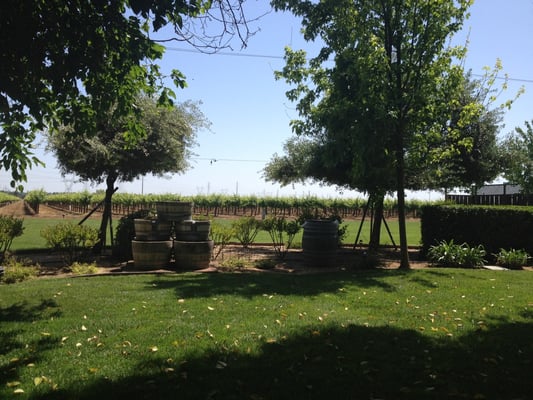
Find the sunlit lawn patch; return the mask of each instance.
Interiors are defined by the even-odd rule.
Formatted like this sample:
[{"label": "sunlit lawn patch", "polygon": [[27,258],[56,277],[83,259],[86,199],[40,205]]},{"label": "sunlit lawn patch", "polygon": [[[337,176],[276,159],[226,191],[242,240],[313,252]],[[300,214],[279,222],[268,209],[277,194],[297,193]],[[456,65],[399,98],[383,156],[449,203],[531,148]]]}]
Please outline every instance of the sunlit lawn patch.
[{"label": "sunlit lawn patch", "polygon": [[267,274],[189,274],[158,276],[154,275],[35,280],[13,285],[0,286],[0,398],[10,398],[18,391],[18,398],[82,399],[163,398],[292,398],[527,398],[533,390],[531,379],[533,313],[531,291],[533,276],[529,271],[483,271],[429,269],[409,272],[383,271],[328,273],[313,275]]},{"label": "sunlit lawn patch", "polygon": [[[45,249],[45,240],[41,237],[40,232],[44,227],[57,224],[66,221],[63,219],[41,218],[31,218],[29,217],[24,220],[24,225],[25,229],[23,235],[15,239],[12,246],[12,250]],[[407,220],[407,233],[409,245],[415,246],[420,245],[420,220]],[[351,220],[344,222],[348,225],[347,234],[344,240],[344,244],[353,244],[355,240],[359,227],[360,221]],[[359,239],[364,243],[368,243],[370,236],[370,225],[368,220],[365,222]],[[388,222],[395,243],[399,245],[398,229],[398,225],[396,220],[392,220]],[[266,231],[260,231],[256,237],[255,242],[260,243],[271,243],[271,239],[269,235]],[[384,226],[382,229],[382,244],[388,245],[393,244]],[[96,218],[92,218],[83,223],[93,227],[99,227],[100,220]],[[295,237],[295,244],[301,243],[302,239],[302,231]],[[233,219],[219,219],[218,221],[230,225]],[[71,219],[76,223],[79,219]],[[233,242],[237,242],[237,238],[233,238]]]}]

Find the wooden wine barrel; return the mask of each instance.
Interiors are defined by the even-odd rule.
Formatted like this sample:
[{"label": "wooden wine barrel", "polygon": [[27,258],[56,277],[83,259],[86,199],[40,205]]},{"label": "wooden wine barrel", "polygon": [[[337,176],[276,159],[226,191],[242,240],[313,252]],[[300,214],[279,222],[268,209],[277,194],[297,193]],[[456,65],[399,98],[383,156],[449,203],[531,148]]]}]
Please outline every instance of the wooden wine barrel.
[{"label": "wooden wine barrel", "polygon": [[205,241],[180,241],[174,240],[174,254],[175,264],[177,269],[204,269],[209,267],[214,244],[213,240]]},{"label": "wooden wine barrel", "polygon": [[146,241],[132,240],[132,251],[134,264],[136,269],[149,270],[153,270],[167,267],[170,261],[172,249],[173,240],[159,241]]},{"label": "wooden wine barrel", "polygon": [[171,235],[171,223],[168,221],[155,220],[147,219],[134,219],[135,237],[136,240],[153,240],[158,241],[165,240],[169,240]]},{"label": "wooden wine barrel", "polygon": [[338,221],[322,220],[306,220],[303,226],[302,247],[305,264],[314,267],[330,267],[335,265],[337,257],[338,247]]},{"label": "wooden wine barrel", "polygon": [[166,201],[161,201],[155,203],[158,219],[165,221],[178,221],[189,220],[192,218],[193,206],[193,202]]},{"label": "wooden wine barrel", "polygon": [[184,220],[186,221],[176,222],[174,226],[175,239],[179,241],[207,241],[209,237],[211,221],[204,221]]}]

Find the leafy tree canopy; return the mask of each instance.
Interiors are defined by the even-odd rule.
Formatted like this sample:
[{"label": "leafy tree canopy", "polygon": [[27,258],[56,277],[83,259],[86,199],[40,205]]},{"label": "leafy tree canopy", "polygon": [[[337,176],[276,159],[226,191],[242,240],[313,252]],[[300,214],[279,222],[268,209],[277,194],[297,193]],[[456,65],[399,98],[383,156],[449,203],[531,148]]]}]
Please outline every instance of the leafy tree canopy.
[{"label": "leafy tree canopy", "polygon": [[[319,39],[325,44],[316,56],[307,61],[305,53],[288,49],[286,53],[286,67],[277,75],[294,86],[286,95],[295,102],[301,119],[291,122],[295,135],[306,136],[320,146],[327,143],[325,155],[332,166],[335,157],[344,161],[351,153],[350,170],[338,172],[347,185],[367,191],[396,190],[398,196],[400,235],[402,254],[401,266],[408,268],[407,245],[405,234],[404,196],[407,185],[407,159],[414,148],[422,146],[433,136],[439,135],[441,128],[437,124],[448,111],[446,99],[454,98],[461,87],[463,76],[462,66],[453,62],[463,58],[466,50],[462,47],[448,47],[449,38],[460,29],[471,1],[439,0],[433,1],[411,0],[325,0],[317,2],[290,0],[272,0],[277,9],[288,10],[301,17],[305,39],[310,41]],[[463,123],[470,114],[462,113]]]},{"label": "leafy tree canopy", "polygon": [[516,127],[514,132],[510,133],[501,144],[501,150],[503,155],[504,165],[504,177],[511,183],[520,185],[522,193],[533,194],[533,121],[525,121],[525,127]]},{"label": "leafy tree canopy", "polygon": [[[498,105],[495,103],[506,88],[506,81],[501,87],[496,85],[496,79],[503,68],[498,60],[493,69],[486,68],[485,75],[475,80],[470,71],[465,75],[462,87],[455,98],[448,100],[448,112],[442,115],[436,125],[442,127],[437,135],[429,136],[421,147],[413,146],[407,158],[408,168],[408,186],[413,189],[429,189],[438,190],[456,188],[468,188],[482,185],[493,180],[503,172],[503,161],[497,139],[501,127],[504,110],[512,105],[514,98]],[[516,93],[515,99],[521,94],[521,90]]]},{"label": "leafy tree canopy", "polygon": [[128,182],[147,174],[161,176],[167,173],[181,173],[189,167],[188,159],[193,155],[192,149],[196,142],[196,134],[199,129],[208,128],[210,124],[200,110],[197,103],[187,102],[165,107],[159,106],[154,98],[142,95],[136,101],[139,112],[135,117],[140,119],[145,135],[132,144],[125,139],[124,132],[129,124],[128,118],[112,119],[113,110],[109,111],[101,120],[95,133],[76,132],[72,126],[60,126],[57,130],[48,132],[48,149],[52,151],[58,160],[58,166],[63,174],[76,174],[84,181],[90,181],[94,183],[102,183],[110,176],[115,180]]},{"label": "leafy tree canopy", "polygon": [[[0,52],[2,60],[0,64],[0,166],[11,171],[13,188],[17,182],[26,181],[26,170],[39,162],[33,155],[31,148],[36,132],[47,127],[53,129],[62,124],[76,127],[76,133],[88,133],[97,131],[98,118],[94,117],[112,111],[114,119],[137,112],[133,101],[140,91],[151,94],[158,93],[159,103],[170,104],[173,92],[162,85],[162,75],[156,62],[163,56],[164,47],[151,38],[150,34],[169,26],[173,29],[172,39],[186,41],[201,49],[212,49],[227,45],[226,38],[237,34],[244,44],[250,34],[240,1],[226,0],[165,1],[151,0],[105,0],[93,1],[71,0],[5,0],[0,3],[2,19],[0,26]],[[124,133],[130,142],[143,135],[142,127],[133,117]],[[172,78],[178,87],[185,86],[185,77],[178,71],[172,71]]]}]

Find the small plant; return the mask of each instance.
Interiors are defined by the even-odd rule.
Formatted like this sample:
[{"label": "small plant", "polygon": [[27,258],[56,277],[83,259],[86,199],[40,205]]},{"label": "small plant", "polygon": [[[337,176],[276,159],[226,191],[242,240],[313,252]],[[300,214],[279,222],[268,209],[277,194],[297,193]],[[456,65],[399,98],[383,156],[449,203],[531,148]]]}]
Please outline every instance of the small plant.
[{"label": "small plant", "polygon": [[98,268],[96,264],[97,263],[85,263],[75,262],[68,268],[73,274],[77,275],[81,275],[94,274],[98,272]]},{"label": "small plant", "polygon": [[229,244],[231,240],[234,235],[234,231],[233,227],[221,224],[215,221],[211,221],[211,227],[210,236],[214,243],[214,247],[212,255],[212,259],[215,261],[224,249]]},{"label": "small plant", "polygon": [[235,235],[238,240],[244,248],[248,248],[249,245],[253,243],[258,233],[261,228],[261,222],[254,217],[243,217],[232,222],[231,226],[232,226]]},{"label": "small plant", "polygon": [[53,250],[65,253],[66,264],[70,266],[73,262],[77,261],[95,245],[98,240],[98,229],[69,222],[65,222],[54,226],[45,227],[41,232],[41,236],[46,239],[46,245]]},{"label": "small plant", "polygon": [[495,255],[496,257],[496,264],[505,268],[514,269],[520,269],[527,264],[529,258],[529,254],[525,250],[521,249],[509,249],[511,250],[500,249],[499,253]]},{"label": "small plant", "polygon": [[459,267],[474,268],[482,266],[486,262],[484,259],[486,252],[482,245],[471,247],[468,244],[464,243],[460,245],[455,243],[452,238],[449,242],[443,241],[437,245],[431,246],[428,252],[428,260],[438,266],[449,267]]},{"label": "small plant", "polygon": [[483,266],[486,262],[485,258],[486,252],[482,245],[474,246],[471,247],[466,244],[463,244],[462,249],[462,253],[461,264],[460,266],[468,268],[477,268]]},{"label": "small plant", "polygon": [[275,268],[277,264],[278,263],[274,260],[269,258],[264,258],[266,259],[261,259],[256,261],[255,264],[256,268],[264,270],[271,269]]},{"label": "small plant", "polygon": [[9,250],[11,246],[14,239],[22,235],[24,230],[23,223],[23,219],[10,216],[0,216],[0,263],[4,260],[6,254]]},{"label": "small plant", "polygon": [[287,221],[285,217],[269,217],[263,221],[262,228],[269,233],[269,235],[273,243],[274,249],[279,259],[284,259],[291,246],[295,236],[300,231],[301,227],[300,223],[296,220],[292,221]]},{"label": "small plant", "polygon": [[24,260],[18,260],[14,257],[10,256],[4,260],[4,271],[3,275],[0,275],[0,281],[4,283],[10,284],[20,282],[37,277],[40,271],[40,266],[32,265],[30,261]]},{"label": "small plant", "polygon": [[246,262],[242,258],[236,257],[228,257],[228,258],[220,262],[219,269],[225,271],[243,270],[246,266]]}]

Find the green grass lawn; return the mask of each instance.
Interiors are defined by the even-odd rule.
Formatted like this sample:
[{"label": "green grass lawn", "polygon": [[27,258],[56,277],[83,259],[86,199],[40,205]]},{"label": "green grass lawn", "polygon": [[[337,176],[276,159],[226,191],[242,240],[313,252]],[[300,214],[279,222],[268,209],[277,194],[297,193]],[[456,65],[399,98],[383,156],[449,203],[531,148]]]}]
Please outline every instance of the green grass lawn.
[{"label": "green grass lawn", "polygon": [[[24,232],[22,236],[14,239],[11,250],[15,251],[45,248],[45,240],[41,237],[40,233],[43,228],[48,225],[53,225],[66,221],[62,219],[35,218],[26,218],[24,221]],[[408,220],[406,223],[408,241],[409,245],[420,245],[420,241],[421,237],[419,220]],[[349,244],[354,244],[359,227],[361,221],[346,221],[348,228],[344,243]],[[360,239],[363,243],[367,244],[370,237],[370,224],[368,219],[364,224],[361,232]],[[398,224],[396,220],[392,220],[388,222],[395,243],[399,246]],[[271,239],[266,231],[260,231],[256,239],[257,243],[270,243]],[[393,244],[384,226],[382,228],[382,244],[388,245]],[[100,219],[90,218],[84,224],[97,228],[100,226]],[[301,243],[302,230],[295,239],[295,244]],[[219,219],[217,220],[228,225],[232,221],[228,219]],[[74,223],[78,223],[80,219],[69,219]],[[114,221],[115,228],[119,221]]]},{"label": "green grass lawn", "polygon": [[49,399],[307,399],[527,399],[533,392],[532,368],[533,354],[533,273],[526,271],[507,271],[427,269],[407,272],[395,270],[350,271],[309,275],[275,274],[183,274],[39,279],[0,287],[0,398]]}]

